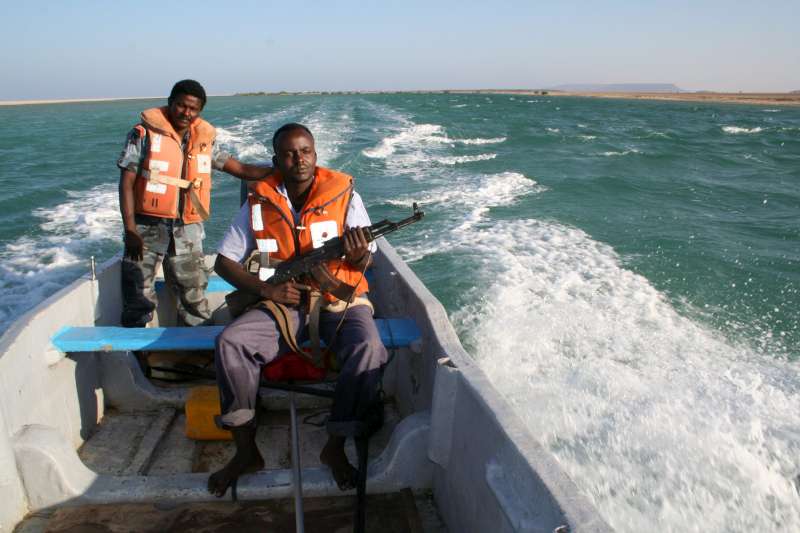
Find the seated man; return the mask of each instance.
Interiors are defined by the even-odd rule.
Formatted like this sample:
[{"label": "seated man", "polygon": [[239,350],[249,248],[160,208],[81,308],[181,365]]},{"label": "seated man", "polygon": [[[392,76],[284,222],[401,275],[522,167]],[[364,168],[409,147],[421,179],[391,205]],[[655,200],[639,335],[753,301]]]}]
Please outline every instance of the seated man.
[{"label": "seated man", "polygon": [[[310,287],[291,281],[274,286],[264,282],[271,274],[263,263],[258,276],[250,274],[242,264],[255,249],[272,259],[285,260],[319,247],[326,239],[342,234],[346,257],[328,263],[329,270],[356,298],[349,305],[330,294],[323,293],[326,304],[319,316],[319,335],[335,354],[340,371],[327,427],[329,438],[320,455],[321,462],[331,468],[335,481],[342,490],[354,488],[358,471],[348,462],[344,451],[345,437],[367,436],[379,401],[381,368],[389,359],[373,319],[371,306],[364,296],[368,288],[364,273],[370,262],[375,243],[368,243],[361,228],[370,225],[369,217],[349,175],[316,166],[315,139],[305,126],[291,122],[278,129],[273,138],[273,162],[275,170],[272,176],[252,187],[250,196],[220,244],[215,269],[218,274],[238,289],[251,293],[262,299],[285,305],[295,327],[294,335],[301,336],[308,312],[300,303],[309,300],[301,294]],[[216,340],[216,370],[221,399],[221,426],[232,431],[237,453],[225,467],[211,475],[208,484],[209,492],[221,497],[240,474],[263,469],[264,463],[256,444],[256,401],[262,367],[287,351],[288,347],[273,316],[262,305],[245,312],[226,327]]]}]

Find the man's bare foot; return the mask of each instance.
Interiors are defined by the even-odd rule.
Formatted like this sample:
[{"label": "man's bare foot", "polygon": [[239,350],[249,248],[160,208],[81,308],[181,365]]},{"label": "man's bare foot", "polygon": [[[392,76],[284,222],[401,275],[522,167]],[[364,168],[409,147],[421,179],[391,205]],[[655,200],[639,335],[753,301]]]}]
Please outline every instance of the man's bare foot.
[{"label": "man's bare foot", "polygon": [[345,437],[339,437],[331,436],[325,445],[320,455],[321,462],[330,468],[335,481],[341,491],[351,490],[356,487],[358,472],[349,462],[344,451]]},{"label": "man's bare foot", "polygon": [[258,471],[264,468],[265,464],[256,444],[255,439],[255,428],[233,428],[232,432],[236,446],[236,452],[233,458],[221,469],[210,476],[208,482],[208,491],[218,497],[224,496],[228,489],[241,475]]}]

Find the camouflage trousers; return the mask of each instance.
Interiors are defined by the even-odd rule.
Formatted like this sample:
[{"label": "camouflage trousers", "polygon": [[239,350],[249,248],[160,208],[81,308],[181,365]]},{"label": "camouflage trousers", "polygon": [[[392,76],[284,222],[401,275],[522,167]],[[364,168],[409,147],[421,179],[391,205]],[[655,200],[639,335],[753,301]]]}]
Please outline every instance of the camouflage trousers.
[{"label": "camouflage trousers", "polygon": [[137,262],[123,257],[122,266],[122,284],[123,308],[121,322],[124,327],[143,327],[152,319],[156,304],[154,281],[158,264],[163,261],[163,267],[166,284],[176,296],[178,321],[180,325],[193,326],[203,324],[210,319],[211,313],[205,293],[208,281],[208,273],[205,266],[202,245],[204,230],[202,224],[173,225],[172,221],[166,220],[162,223],[150,224],[137,224],[137,231],[144,241],[143,259]]}]

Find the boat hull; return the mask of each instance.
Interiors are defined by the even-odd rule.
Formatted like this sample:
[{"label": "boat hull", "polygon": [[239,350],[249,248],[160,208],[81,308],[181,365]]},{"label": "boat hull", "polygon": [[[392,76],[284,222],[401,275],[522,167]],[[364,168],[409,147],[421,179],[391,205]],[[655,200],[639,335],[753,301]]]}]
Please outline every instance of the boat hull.
[{"label": "boat hull", "polygon": [[[564,525],[574,532],[610,530],[599,514],[523,424],[462,347],[442,306],[384,239],[380,239],[370,291],[379,317],[413,317],[421,333],[421,340],[397,351],[385,373],[384,386],[400,418],[384,448],[370,466],[368,492],[390,492],[406,487],[431,490],[449,531],[553,531]],[[120,313],[119,262],[116,258],[99,267],[96,279],[82,278],[60,291],[16,322],[0,341],[0,531],[10,531],[30,511],[77,504],[169,501],[182,502],[212,499],[205,489],[207,474],[179,473],[168,475],[113,475],[94,472],[81,461],[76,451],[94,433],[106,410],[182,409],[186,389],[156,387],[144,377],[130,352],[59,353],[48,341],[63,326],[117,325]],[[239,496],[246,499],[281,498],[291,496],[289,469],[276,469],[249,476],[240,485]],[[332,496],[338,492],[325,468],[309,467],[303,471],[304,494],[311,496]],[[169,293],[159,303],[159,323],[168,326],[175,316],[169,312]],[[286,403],[279,394],[261,402],[274,409]],[[212,307],[221,305],[223,294],[209,294]]]}]

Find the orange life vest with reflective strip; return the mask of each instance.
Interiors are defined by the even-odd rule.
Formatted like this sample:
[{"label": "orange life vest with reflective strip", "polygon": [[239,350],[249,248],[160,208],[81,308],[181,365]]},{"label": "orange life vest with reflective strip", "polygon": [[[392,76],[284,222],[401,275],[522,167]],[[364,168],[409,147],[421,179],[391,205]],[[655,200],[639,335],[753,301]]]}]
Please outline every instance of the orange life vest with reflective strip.
[{"label": "orange life vest with reflective strip", "polygon": [[[283,179],[279,171],[275,171],[265,180],[254,182],[249,197],[251,212],[251,226],[259,251],[268,252],[270,256],[282,261],[301,255],[321,246],[326,240],[343,234],[353,188],[353,180],[351,176],[318,166],[315,171],[315,178],[299,216],[299,223],[295,225],[288,199],[277,190]],[[360,269],[354,267],[344,260],[333,260],[326,263],[328,270],[344,283],[356,287],[355,296],[359,296],[368,291],[368,284]],[[338,299],[329,294],[325,294],[326,301],[333,302]],[[307,280],[312,285],[319,287],[313,280]]]},{"label": "orange life vest with reflective strip", "polygon": [[[185,153],[182,147],[182,140],[168,120],[166,107],[147,109],[141,115],[142,123],[136,126],[145,142],[143,142],[144,153],[135,182],[135,213],[162,218],[182,218],[185,223],[203,222],[203,212],[210,213],[212,147],[215,137],[215,128],[199,117],[191,122]],[[192,196],[199,200],[202,208],[198,209],[193,203]],[[182,194],[183,200],[183,213],[178,212]],[[195,194],[190,193],[190,186]]]}]

